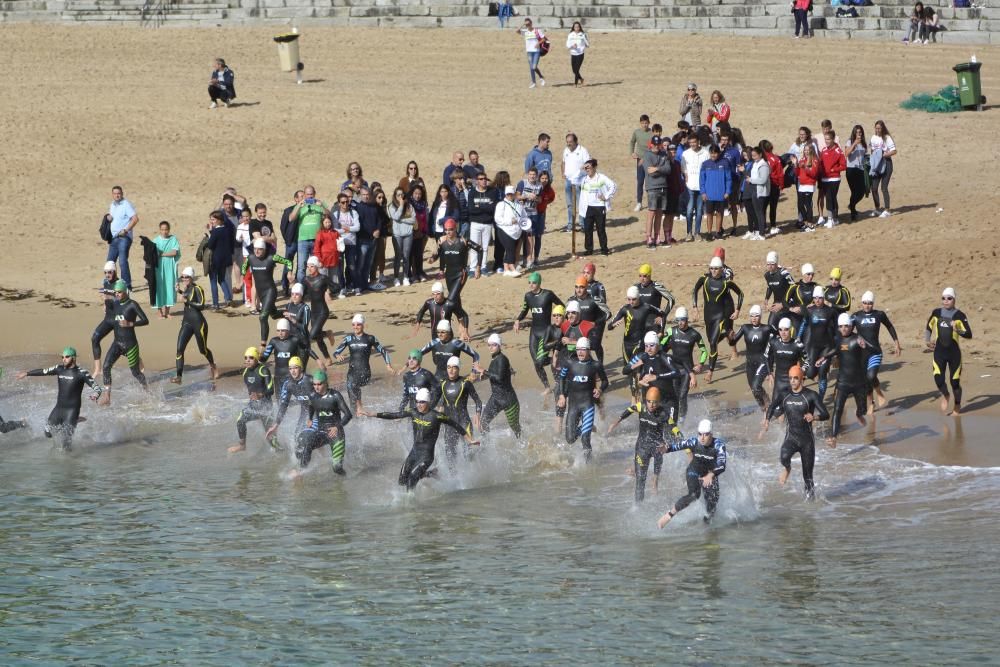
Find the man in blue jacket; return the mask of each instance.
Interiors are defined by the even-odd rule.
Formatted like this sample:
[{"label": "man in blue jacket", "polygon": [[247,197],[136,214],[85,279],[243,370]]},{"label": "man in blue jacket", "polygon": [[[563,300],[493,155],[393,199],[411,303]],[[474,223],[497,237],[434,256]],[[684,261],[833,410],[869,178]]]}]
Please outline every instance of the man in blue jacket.
[{"label": "man in blue jacket", "polygon": [[217,58],[210,79],[208,89],[211,100],[210,109],[217,108],[219,101],[225,106],[229,107],[231,101],[236,98],[236,94],[234,82],[234,73],[226,65],[225,61],[221,58]]},{"label": "man in blue jacket", "polygon": [[708,233],[707,240],[711,241],[722,237],[722,222],[732,191],[732,175],[729,161],[722,159],[722,155],[718,146],[712,145],[709,150],[709,159],[701,164],[699,181],[705,212],[708,218]]},{"label": "man in blue jacket", "polygon": [[552,179],[552,163],[553,157],[549,148],[550,136],[545,133],[540,133],[538,137],[537,145],[529,152],[525,159],[524,166],[524,172],[527,173],[531,168],[535,168],[539,176],[543,173],[548,173],[550,177],[550,182]]}]

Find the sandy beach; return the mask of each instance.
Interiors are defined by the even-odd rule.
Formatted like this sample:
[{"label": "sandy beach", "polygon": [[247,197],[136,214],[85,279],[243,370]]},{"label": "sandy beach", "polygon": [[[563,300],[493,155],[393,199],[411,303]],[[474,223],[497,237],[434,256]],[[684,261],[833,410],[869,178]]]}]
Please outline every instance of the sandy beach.
[{"label": "sandy beach", "polygon": [[[691,288],[716,244],[689,243],[649,252],[642,244],[644,213],[634,214],[634,167],[626,145],[640,112],[672,128],[685,82],[695,80],[704,94],[720,88],[734,108],[732,121],[753,142],[769,137],[780,151],[791,143],[798,127],[830,117],[842,138],[859,122],[869,133],[876,119],[885,119],[900,149],[892,182],[893,218],[871,219],[810,235],[784,234],[762,243],[726,239],[727,261],[751,304],[763,299],[764,254],[775,249],[797,278],[799,264],[812,261],[823,278],[838,265],[855,297],[871,288],[896,325],[904,349],[902,359],[888,357],[882,376],[893,405],[938,420],[922,330],[943,286],[955,286],[976,338],[963,342],[965,409],[980,420],[1000,416],[1000,355],[991,343],[998,320],[988,275],[997,267],[998,240],[990,218],[1000,201],[992,168],[1000,153],[992,138],[1000,127],[996,111],[935,115],[900,110],[897,104],[916,91],[933,91],[955,81],[951,66],[970,57],[969,47],[934,46],[920,49],[891,44],[594,33],[584,70],[589,86],[576,90],[560,40],[542,64],[549,86],[529,91],[521,44],[513,31],[385,30],[305,28],[301,44],[307,84],[296,87],[293,76],[279,71],[271,29],[138,29],[16,25],[0,27],[8,61],[0,75],[4,168],[0,178],[0,316],[7,325],[1,353],[8,370],[51,359],[64,344],[76,345],[89,368],[89,335],[102,315],[96,296],[107,248],[96,232],[113,184],[121,184],[140,214],[139,234],[152,235],[159,220],[170,220],[183,248],[182,266],[190,264],[207,215],[227,185],[269,206],[275,222],[295,189],[312,182],[325,200],[333,195],[349,161],[360,161],[367,179],[395,184],[412,158],[432,188],[453,150],[477,149],[490,173],[507,168],[515,178],[539,131],[551,133],[557,162],[563,133],[572,130],[620,187],[608,228],[614,255],[596,261],[614,310],[643,262],[688,306]],[[371,330],[399,357],[428,338],[425,330],[412,339],[408,320],[429,293],[428,284],[335,302],[331,327],[339,336],[353,312],[367,312]],[[487,354],[483,333],[508,330],[527,282],[494,277],[470,282],[464,293],[480,353]],[[237,367],[244,347],[257,341],[256,318],[233,313],[209,316],[211,344],[224,370]],[[145,362],[153,372],[172,368],[179,319],[159,320],[142,290],[135,295],[154,319],[139,335]],[[567,296],[583,262],[569,257],[569,236],[554,231],[543,238],[543,285]],[[223,56],[236,72],[239,106],[209,111],[205,82],[214,56]],[[725,345],[712,390],[722,400],[747,400],[741,362],[729,362]],[[537,385],[525,352],[526,333],[505,335],[522,387]],[[976,46],[988,98],[1000,81],[995,66],[1000,48]],[[961,463],[997,465],[986,438],[970,438]],[[949,454],[893,443],[891,452],[947,463]],[[561,186],[549,211],[550,231],[566,221]],[[617,370],[618,332],[606,336],[609,366]],[[794,219],[794,202],[786,195],[779,208],[779,221]],[[141,274],[141,252],[132,248],[133,274]],[[735,59],[721,68],[719,53]],[[192,345],[188,362],[201,363]],[[846,58],[853,66],[830,69]]]}]

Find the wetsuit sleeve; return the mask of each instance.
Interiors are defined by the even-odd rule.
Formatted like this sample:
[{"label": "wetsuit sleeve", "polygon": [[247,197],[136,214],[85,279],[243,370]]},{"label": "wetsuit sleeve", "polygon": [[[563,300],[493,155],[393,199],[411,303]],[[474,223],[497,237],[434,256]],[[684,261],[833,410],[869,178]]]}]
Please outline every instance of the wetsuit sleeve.
[{"label": "wetsuit sleeve", "polygon": [[701,276],[696,282],[692,291],[692,305],[694,308],[698,308],[698,296],[706,280],[706,276]]},{"label": "wetsuit sleeve", "polygon": [[429,404],[430,408],[434,409],[443,396],[441,385],[435,382],[433,382],[430,389],[431,397]]},{"label": "wetsuit sleeve", "polygon": [[897,333],[893,325],[884,311],[880,311],[879,318],[881,322],[886,328],[893,341],[898,343],[898,338]]},{"label": "wetsuit sleeve", "polygon": [[97,397],[100,397],[103,392],[103,386],[97,382],[95,378],[87,371],[81,369],[84,381],[89,387],[95,391]]},{"label": "wetsuit sleeve", "polygon": [[960,323],[961,327],[956,326],[954,329],[958,332],[960,337],[970,339],[973,337],[967,317],[962,311],[957,311],[954,318],[955,323]]},{"label": "wetsuit sleeve", "polygon": [[319,361],[319,358],[317,353],[313,350],[311,346],[305,347],[307,355],[314,360]]},{"label": "wetsuit sleeve", "polygon": [[469,397],[473,402],[475,406],[475,410],[478,415],[481,415],[483,407],[483,403],[473,383],[471,382],[466,382],[466,388]]},{"label": "wetsuit sleeve", "polygon": [[934,329],[936,326],[936,322],[938,315],[939,310],[935,309],[931,314],[925,326],[924,339],[929,342],[934,334]]},{"label": "wetsuit sleeve", "polygon": [[610,308],[602,301],[598,301],[594,300],[601,314],[597,319],[594,325],[603,329],[608,320],[611,316]]},{"label": "wetsuit sleeve", "polygon": [[626,316],[627,312],[628,306],[622,306],[608,324],[608,328],[613,328],[615,324]]},{"label": "wetsuit sleeve", "polygon": [[697,340],[696,338],[697,345],[700,351],[699,360],[699,364],[703,364],[706,363],[709,357],[708,349],[706,347],[703,339],[700,333],[695,332],[697,333]]},{"label": "wetsuit sleeve", "polygon": [[775,351],[774,346],[775,338],[772,337],[768,342],[765,348],[765,356],[768,374],[774,375],[775,361]]},{"label": "wetsuit sleeve", "polygon": [[661,347],[667,347],[671,338],[673,334],[673,327],[667,328],[665,334],[662,338],[660,342]]},{"label": "wetsuit sleeve", "polygon": [[735,330],[733,340],[732,338],[734,344],[744,337],[745,330],[744,325]]},{"label": "wetsuit sleeve", "polygon": [[696,438],[689,438],[687,439],[674,442],[667,445],[667,454],[690,449],[695,446],[698,442]]},{"label": "wetsuit sleeve", "polygon": [[602,363],[598,362],[598,378],[601,380],[600,389],[602,393],[608,389],[609,383],[608,377]]},{"label": "wetsuit sleeve", "polygon": [[459,349],[467,354],[473,359],[474,363],[479,363],[480,355],[472,348],[468,344],[463,342]]},{"label": "wetsuit sleeve", "polygon": [[204,290],[200,286],[195,285],[191,293],[191,297],[187,300],[187,304],[198,310],[202,310],[206,307],[206,302]]},{"label": "wetsuit sleeve", "polygon": [[491,381],[496,382],[502,382],[511,376],[511,369],[509,359],[508,360],[505,355],[496,359],[495,372],[493,372],[493,363],[488,371],[488,375]]},{"label": "wetsuit sleeve", "polygon": [[551,301],[553,306],[557,305],[561,306],[565,305],[561,299],[553,292],[551,292]]},{"label": "wetsuit sleeve", "polygon": [[781,404],[785,394],[784,392],[779,393],[775,392],[770,404],[767,409],[765,419],[770,420],[782,413]]},{"label": "wetsuit sleeve", "polygon": [[527,301],[527,296],[526,294],[522,304],[522,308],[518,315],[516,316],[515,321],[519,321],[524,319],[528,313],[529,307]]},{"label": "wetsuit sleeve", "polygon": [[379,419],[390,420],[402,419],[406,418],[410,416],[409,412],[401,409],[401,410],[393,412],[379,412],[375,414],[375,417]]},{"label": "wetsuit sleeve", "polygon": [[290,269],[293,267],[293,262],[290,260],[280,255],[276,254],[272,256],[273,261],[278,264],[281,264]]},{"label": "wetsuit sleeve", "polygon": [[333,352],[334,355],[338,355],[342,353],[346,348],[349,341],[351,340],[352,336],[349,335],[342,338],[341,342]]},{"label": "wetsuit sleeve", "polygon": [[631,405],[623,411],[619,417],[619,421],[623,421],[632,415],[636,413],[638,409],[638,405]]},{"label": "wetsuit sleeve", "polygon": [[409,385],[407,380],[405,376],[404,377],[402,388],[402,398],[399,407],[399,411],[403,410],[407,406],[409,397],[408,387]]},{"label": "wetsuit sleeve", "polygon": [[428,301],[425,301],[418,310],[416,314],[415,321],[418,326],[422,321],[424,316],[429,309]]},{"label": "wetsuit sleeve", "polygon": [[715,466],[713,470],[716,477],[721,474],[726,470],[727,460],[726,442],[720,439],[715,439],[716,453],[716,457]]},{"label": "wetsuit sleeve", "polygon": [[770,283],[767,283],[767,288],[766,288],[764,301],[767,302],[772,296],[776,296],[775,292]]},{"label": "wetsuit sleeve", "polygon": [[797,299],[797,285],[793,283],[794,284],[790,284],[786,290],[783,301],[787,305],[799,305]]},{"label": "wetsuit sleeve", "polygon": [[829,419],[830,415],[822,400],[820,400],[818,394],[814,394],[811,398],[814,419],[818,421],[825,421]]},{"label": "wetsuit sleeve", "polygon": [[568,363],[560,369],[557,386],[558,395],[562,395],[564,396],[568,394],[567,380],[569,368]]},{"label": "wetsuit sleeve", "polygon": [[850,310],[853,301],[851,293],[846,287],[842,287],[838,296],[838,302],[834,305],[845,310]]},{"label": "wetsuit sleeve", "polygon": [[133,300],[131,304],[133,308],[135,317],[134,327],[141,327],[149,324],[149,320],[148,318],[140,306]]},{"label": "wetsuit sleeve", "polygon": [[264,381],[265,395],[269,397],[273,395],[274,388],[273,383],[273,377],[267,367],[259,365],[259,374]]},{"label": "wetsuit sleeve", "polygon": [[48,368],[42,369],[35,369],[27,371],[26,375],[31,377],[44,376],[52,375],[58,373],[59,366],[53,366]]},{"label": "wetsuit sleeve", "polygon": [[744,293],[738,285],[734,283],[729,283],[729,287],[730,291],[734,292],[737,296],[736,310],[742,310],[742,306],[744,301]]},{"label": "wetsuit sleeve", "polygon": [[318,429],[318,417],[316,414],[316,412],[311,400],[310,399],[308,406],[308,416],[307,420],[310,428],[314,429]]},{"label": "wetsuit sleeve", "polygon": [[341,427],[345,426],[353,419],[354,415],[345,401],[342,395],[337,395],[336,398],[339,409],[343,417],[341,421]]},{"label": "wetsuit sleeve", "polygon": [[279,391],[279,397],[278,408],[275,419],[275,424],[280,424],[288,408],[290,400],[290,394],[288,390],[289,379],[286,379]]},{"label": "wetsuit sleeve", "polygon": [[377,338],[372,337],[372,345],[376,352],[380,354],[384,361],[387,365],[391,363],[389,354],[387,349],[383,347]]},{"label": "wetsuit sleeve", "polygon": [[274,350],[273,343],[269,341],[260,357],[260,362],[262,363],[267,362]]}]

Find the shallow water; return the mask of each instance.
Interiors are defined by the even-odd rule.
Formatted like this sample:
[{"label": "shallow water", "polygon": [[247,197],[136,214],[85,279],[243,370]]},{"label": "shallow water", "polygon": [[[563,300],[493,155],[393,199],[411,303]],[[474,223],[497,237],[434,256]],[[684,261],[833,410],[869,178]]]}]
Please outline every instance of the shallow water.
[{"label": "shallow water", "polygon": [[[227,457],[240,399],[191,387],[145,398],[131,388],[116,392],[113,411],[86,410],[73,453],[66,455],[40,436],[55,384],[41,379],[14,388],[5,377],[0,389],[3,416],[28,416],[33,430],[0,436],[0,571],[0,653],[4,664],[82,662],[90,664],[402,663],[815,664],[997,662],[993,620],[1000,610],[996,517],[1000,502],[1000,469],[932,465],[889,456],[868,445],[865,431],[850,431],[836,450],[821,449],[816,470],[819,499],[805,503],[797,468],[785,489],[775,484],[781,425],[757,441],[758,418],[750,408],[711,415],[730,444],[731,464],[721,480],[723,497],[715,522],[705,527],[698,502],[659,532],[654,521],[683,491],[684,454],[667,455],[659,494],[634,508],[629,465],[635,424],[626,422],[612,438],[596,437],[596,465],[582,466],[577,447],[560,447],[549,433],[551,413],[524,406],[528,443],[516,444],[503,428],[454,474],[423,483],[409,498],[394,482],[410,438],[400,423],[360,421],[348,427],[347,479],[332,475],[324,449],[301,482],[287,481],[291,458],[266,451],[258,424],[251,425],[248,453]],[[397,392],[383,385],[372,400],[388,408]],[[707,403],[693,401],[690,420],[706,415]],[[623,400],[612,397],[607,415],[617,416]],[[891,423],[876,435],[894,438]]]}]

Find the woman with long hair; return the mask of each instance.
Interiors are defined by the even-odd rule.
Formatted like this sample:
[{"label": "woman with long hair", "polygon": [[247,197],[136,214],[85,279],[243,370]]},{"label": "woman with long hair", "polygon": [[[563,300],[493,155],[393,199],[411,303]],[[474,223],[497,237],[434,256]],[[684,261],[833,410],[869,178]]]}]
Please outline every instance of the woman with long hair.
[{"label": "woman with long hair", "polygon": [[176,238],[171,232],[171,224],[167,221],[162,221],[159,226],[159,235],[153,239],[157,250],[158,262],[156,268],[156,285],[155,304],[159,311],[160,318],[165,319],[170,317],[170,308],[175,304],[178,275],[177,267],[181,252],[179,243]]},{"label": "woman with long hair", "polygon": [[567,35],[566,47],[569,51],[571,59],[571,66],[574,76],[574,85],[578,87],[584,84],[584,80],[580,72],[584,59],[586,49],[590,46],[588,36],[584,31],[581,22],[577,21],[573,23],[570,33]]},{"label": "woman with long hair", "polygon": [[454,218],[457,216],[458,208],[457,200],[449,187],[445,184],[440,184],[430,209],[428,217],[428,224],[431,234],[437,243],[439,241],[444,232],[444,221],[449,218]]},{"label": "woman with long hair", "polygon": [[847,162],[846,177],[850,192],[849,208],[852,222],[858,220],[857,204],[868,195],[867,190],[865,168],[865,158],[868,153],[868,146],[863,126],[859,124],[854,126],[845,152]]},{"label": "woman with long hair", "polygon": [[811,232],[816,230],[813,220],[813,195],[816,189],[816,184],[819,177],[820,165],[815,148],[811,142],[804,144],[802,157],[796,161],[797,203],[799,218],[804,226],[803,231]]},{"label": "woman with long hair", "polygon": [[384,274],[386,261],[386,250],[388,241],[392,236],[392,223],[387,210],[388,203],[386,194],[381,186],[373,183],[372,191],[379,221],[379,230],[380,234],[376,241],[375,255],[369,277],[369,283],[374,285],[376,289],[383,289],[386,284],[386,279]]},{"label": "woman with long hair", "polygon": [[408,162],[406,169],[406,174],[399,180],[398,187],[408,194],[412,186],[416,184],[426,187],[424,181],[420,175],[419,171],[419,167],[416,162],[412,160]]},{"label": "woman with long hair", "polygon": [[414,214],[415,220],[413,244],[410,257],[412,280],[422,282],[428,280],[423,268],[423,257],[429,231],[428,216],[428,207],[425,188],[418,184],[412,187],[408,197]]},{"label": "woman with long hair", "polygon": [[714,90],[710,97],[710,105],[707,114],[707,118],[713,134],[718,134],[718,124],[721,122],[729,122],[731,114],[731,108],[729,104],[725,102],[725,96],[718,90]]},{"label": "woman with long hair", "polygon": [[[388,215],[392,222],[392,238],[394,253],[393,263],[394,285],[398,286],[402,285],[409,286],[411,277],[411,259],[416,218],[412,206],[407,198],[407,194],[401,187],[397,187],[387,208]],[[402,284],[400,280],[402,272]]]},{"label": "woman with long hair", "polygon": [[541,42],[545,40],[545,36],[543,32],[534,28],[531,18],[525,18],[522,27],[517,29],[524,40],[529,67],[531,84],[530,82],[529,88],[535,88],[536,84],[536,77],[541,86],[545,86],[545,80],[538,66],[541,55]]},{"label": "woman with long hair", "polygon": [[[897,152],[896,145],[883,120],[877,120],[874,127],[874,132],[871,142],[871,150],[874,157],[876,151],[881,151],[881,161],[879,165],[873,165],[873,172],[871,192],[875,209],[871,216],[885,218],[891,216],[890,209],[889,182],[893,173],[893,157]],[[878,196],[880,189],[882,197]],[[884,199],[884,208],[881,206]]]},{"label": "woman with long hair", "polygon": [[361,166],[358,162],[352,162],[347,166],[346,173],[346,180],[341,184],[340,191],[342,192],[349,187],[353,193],[352,197],[355,202],[360,201],[360,192],[363,187],[368,187],[368,183],[363,179],[363,170]]}]

